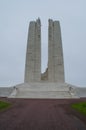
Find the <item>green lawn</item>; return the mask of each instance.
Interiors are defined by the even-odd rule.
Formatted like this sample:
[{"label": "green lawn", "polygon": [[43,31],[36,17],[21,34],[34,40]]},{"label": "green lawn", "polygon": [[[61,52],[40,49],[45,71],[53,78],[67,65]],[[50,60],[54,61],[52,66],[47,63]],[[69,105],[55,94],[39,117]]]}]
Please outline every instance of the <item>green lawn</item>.
[{"label": "green lawn", "polygon": [[0,102],[0,111],[8,108],[12,105],[11,104],[7,102],[1,101]]},{"label": "green lawn", "polygon": [[76,110],[85,115],[86,115],[86,102],[79,102],[81,103],[72,104],[72,108]]}]

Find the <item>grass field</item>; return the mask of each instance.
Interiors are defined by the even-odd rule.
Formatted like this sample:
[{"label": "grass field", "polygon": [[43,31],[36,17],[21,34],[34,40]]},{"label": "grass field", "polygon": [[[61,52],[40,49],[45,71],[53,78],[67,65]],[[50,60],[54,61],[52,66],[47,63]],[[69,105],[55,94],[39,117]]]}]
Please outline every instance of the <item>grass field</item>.
[{"label": "grass field", "polygon": [[86,102],[79,102],[81,103],[72,104],[72,108],[78,111],[84,115],[86,115]]},{"label": "grass field", "polygon": [[10,103],[2,101],[0,101],[0,111],[3,110],[4,110],[10,107],[12,105]]}]

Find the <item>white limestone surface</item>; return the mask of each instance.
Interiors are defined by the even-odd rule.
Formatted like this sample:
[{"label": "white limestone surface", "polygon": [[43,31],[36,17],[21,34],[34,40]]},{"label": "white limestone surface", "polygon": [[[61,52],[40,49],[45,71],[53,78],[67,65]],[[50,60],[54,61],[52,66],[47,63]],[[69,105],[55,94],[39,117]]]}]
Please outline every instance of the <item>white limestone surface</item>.
[{"label": "white limestone surface", "polygon": [[13,96],[14,95],[10,96],[12,95],[8,96],[12,98],[14,97],[15,98],[31,98],[46,99],[57,99],[72,98],[79,98],[79,97],[75,95],[75,92],[72,96],[70,89],[69,90],[69,85],[65,83],[61,84],[63,83],[57,83],[59,84],[55,83],[28,83],[30,84],[26,83],[22,83],[24,84],[17,85],[16,87],[17,93]]},{"label": "white limestone surface", "polygon": [[40,82],[41,78],[41,24],[40,19],[37,19],[36,23],[35,21],[31,21],[29,27],[28,37],[27,44],[26,58],[25,69],[25,82]]},{"label": "white limestone surface", "polygon": [[82,88],[74,86],[70,84],[64,83],[63,84],[59,83],[58,84],[54,83],[28,83],[30,84],[26,83],[22,83],[22,84],[17,85],[14,87],[0,87],[0,97],[16,98],[31,98],[46,99],[57,99],[72,98],[77,98],[86,97],[86,88]]},{"label": "white limestone surface", "polygon": [[49,82],[64,82],[64,69],[63,54],[62,45],[61,32],[60,25],[59,21],[54,21],[51,19],[49,19],[49,25],[48,29],[49,33],[48,38],[48,78]]},{"label": "white limestone surface", "polygon": [[13,87],[0,87],[0,97],[8,97],[13,91]]}]

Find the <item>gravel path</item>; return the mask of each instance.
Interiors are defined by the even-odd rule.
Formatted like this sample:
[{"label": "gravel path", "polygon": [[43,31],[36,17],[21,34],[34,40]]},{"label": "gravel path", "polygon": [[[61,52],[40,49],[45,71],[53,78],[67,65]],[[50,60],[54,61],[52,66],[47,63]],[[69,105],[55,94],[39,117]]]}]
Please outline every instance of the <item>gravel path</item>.
[{"label": "gravel path", "polygon": [[86,117],[81,115],[81,114],[70,108],[70,104],[75,102],[86,101],[86,99],[60,99],[62,100],[58,99],[53,100],[49,99],[50,100],[46,99],[12,99],[0,98],[0,100],[5,100],[12,103],[13,104],[11,108],[2,112],[0,112],[0,130],[86,130]]}]

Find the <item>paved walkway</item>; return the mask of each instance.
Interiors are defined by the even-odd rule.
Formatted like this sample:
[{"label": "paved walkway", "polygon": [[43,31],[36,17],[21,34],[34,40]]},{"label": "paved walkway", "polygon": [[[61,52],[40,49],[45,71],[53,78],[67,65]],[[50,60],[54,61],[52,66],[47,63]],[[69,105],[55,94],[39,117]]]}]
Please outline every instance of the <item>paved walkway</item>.
[{"label": "paved walkway", "polygon": [[[0,112],[0,130],[86,130],[86,117],[85,117],[78,113],[72,110],[69,105],[74,102],[79,102],[80,100],[80,99],[74,99],[76,100],[70,99],[66,99],[62,100],[58,99],[54,100],[38,99],[6,99],[0,98],[2,100],[6,100],[10,102],[12,102],[13,106],[9,109],[2,112]],[[85,100],[86,102],[86,99],[82,99],[81,100]]]}]

